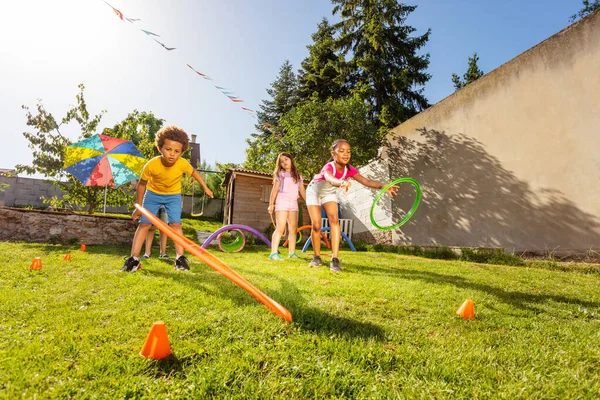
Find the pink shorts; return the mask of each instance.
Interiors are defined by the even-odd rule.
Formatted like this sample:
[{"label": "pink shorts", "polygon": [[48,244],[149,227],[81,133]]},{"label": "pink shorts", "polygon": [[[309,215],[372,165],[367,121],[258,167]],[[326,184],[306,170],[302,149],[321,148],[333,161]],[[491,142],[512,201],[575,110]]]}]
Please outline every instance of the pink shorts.
[{"label": "pink shorts", "polygon": [[275,211],[298,211],[298,206],[297,193],[291,196],[286,193],[278,193],[275,204]]}]

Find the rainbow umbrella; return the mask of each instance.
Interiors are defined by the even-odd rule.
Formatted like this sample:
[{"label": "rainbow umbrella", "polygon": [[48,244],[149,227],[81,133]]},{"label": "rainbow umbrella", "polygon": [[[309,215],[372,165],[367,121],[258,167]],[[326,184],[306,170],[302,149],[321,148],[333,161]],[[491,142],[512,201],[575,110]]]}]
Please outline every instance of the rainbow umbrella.
[{"label": "rainbow umbrella", "polygon": [[67,146],[65,157],[64,167],[67,172],[74,176],[86,186],[105,186],[104,203],[104,213],[106,210],[106,195],[108,186],[115,188],[138,178],[146,161],[143,156],[131,141],[115,138],[100,134],[96,134],[77,143]]}]

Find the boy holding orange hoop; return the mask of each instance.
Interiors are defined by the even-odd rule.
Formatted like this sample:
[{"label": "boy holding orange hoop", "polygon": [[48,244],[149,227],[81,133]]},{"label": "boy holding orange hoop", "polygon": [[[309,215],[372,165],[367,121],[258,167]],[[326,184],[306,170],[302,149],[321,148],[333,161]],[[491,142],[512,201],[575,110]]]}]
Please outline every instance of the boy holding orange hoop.
[{"label": "boy holding orange hoop", "polygon": [[[206,194],[212,198],[213,194],[197,170],[186,160],[179,157],[188,149],[189,141],[187,133],[182,129],[175,126],[168,126],[160,129],[155,136],[155,144],[161,155],[152,159],[145,164],[136,191],[136,203],[141,205],[156,216],[161,205],[165,207],[170,227],[179,234],[183,235],[181,224],[181,211],[182,207],[181,188],[181,179],[184,173],[191,175],[203,188]],[[136,207],[131,215],[133,219],[141,218],[133,239],[130,257],[126,260],[120,272],[135,272],[140,267],[139,254],[147,236],[151,223]],[[175,247],[176,251],[175,270],[190,270],[184,254],[184,248],[176,242]]]}]

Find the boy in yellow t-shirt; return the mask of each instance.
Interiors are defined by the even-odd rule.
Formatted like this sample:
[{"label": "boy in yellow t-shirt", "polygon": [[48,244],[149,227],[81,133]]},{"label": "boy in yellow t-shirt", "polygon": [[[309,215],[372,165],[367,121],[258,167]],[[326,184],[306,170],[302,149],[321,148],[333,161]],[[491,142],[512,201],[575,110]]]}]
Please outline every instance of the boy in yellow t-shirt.
[{"label": "boy in yellow t-shirt", "polygon": [[[190,174],[203,188],[206,194],[212,198],[213,194],[204,181],[198,171],[194,169],[188,161],[179,157],[188,149],[189,141],[187,134],[184,130],[175,126],[167,126],[159,130],[155,137],[155,144],[161,155],[152,159],[145,164],[136,190],[136,204],[140,204],[156,216],[161,205],[165,207],[169,226],[182,236],[181,217],[182,202],[181,191],[181,178],[184,173]],[[147,236],[151,223],[135,208],[132,215],[133,219],[141,218],[133,239],[131,255],[120,270],[122,272],[135,272],[140,267],[139,254]],[[175,243],[176,255],[175,270],[190,270],[184,254],[184,247]]]}]

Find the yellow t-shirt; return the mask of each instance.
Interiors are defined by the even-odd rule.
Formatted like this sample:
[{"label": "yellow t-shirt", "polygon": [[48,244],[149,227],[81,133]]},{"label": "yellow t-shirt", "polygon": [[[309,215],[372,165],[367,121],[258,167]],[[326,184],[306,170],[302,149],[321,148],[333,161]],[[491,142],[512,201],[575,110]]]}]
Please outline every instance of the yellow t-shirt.
[{"label": "yellow t-shirt", "polygon": [[181,194],[181,178],[184,173],[192,174],[194,169],[190,163],[185,159],[179,158],[173,166],[168,167],[163,164],[161,160],[161,156],[157,156],[146,163],[141,174],[141,179],[147,181],[147,189],[158,194]]}]

